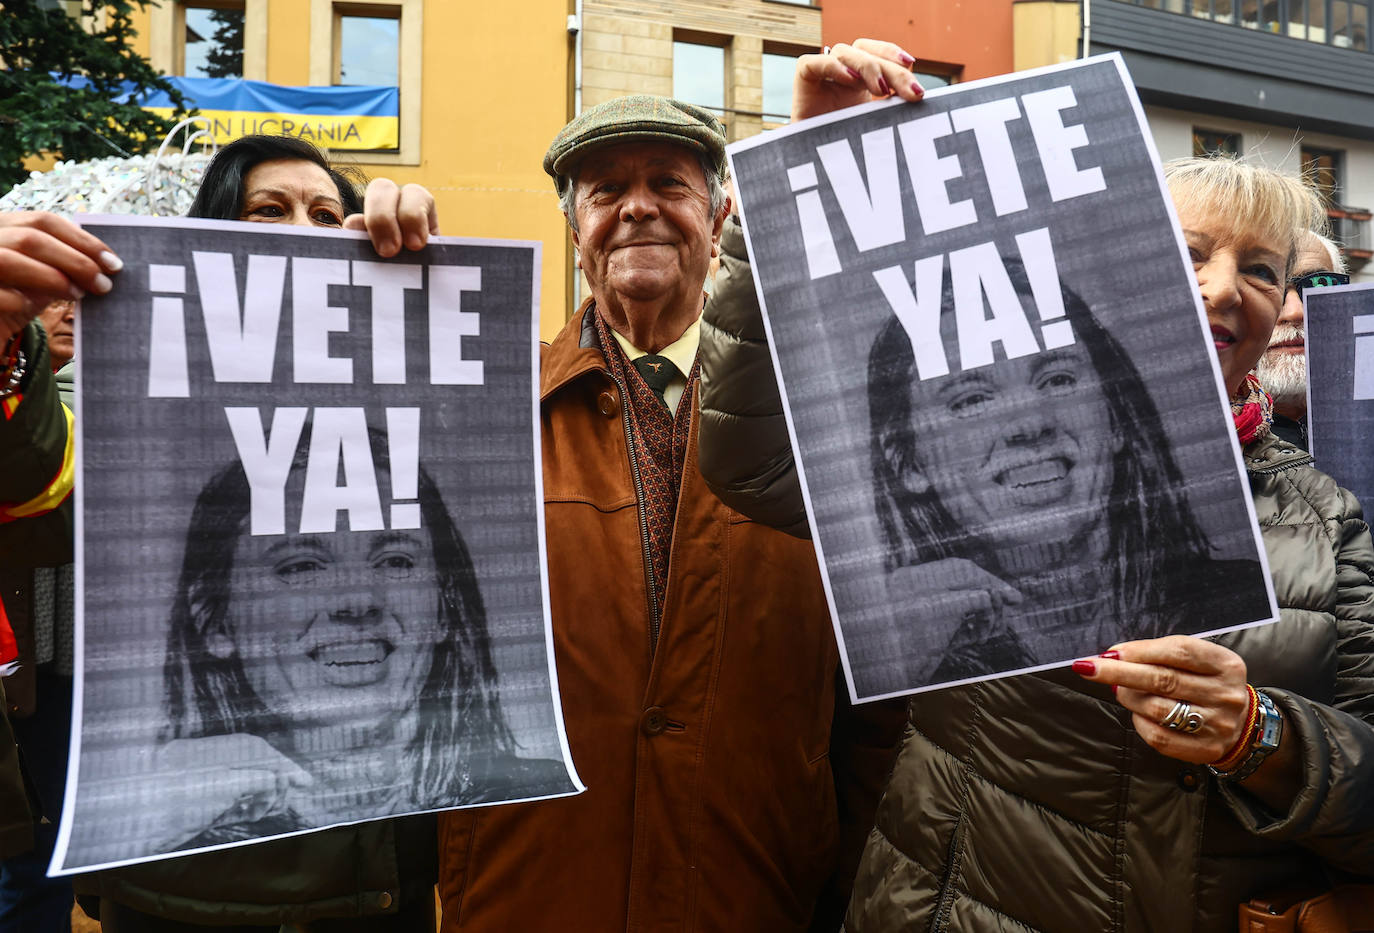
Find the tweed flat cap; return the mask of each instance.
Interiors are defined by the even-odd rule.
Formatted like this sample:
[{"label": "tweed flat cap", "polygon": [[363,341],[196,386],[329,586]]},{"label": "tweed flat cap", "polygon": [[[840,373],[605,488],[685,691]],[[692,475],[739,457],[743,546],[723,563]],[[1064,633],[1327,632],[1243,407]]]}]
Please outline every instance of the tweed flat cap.
[{"label": "tweed flat cap", "polygon": [[543,168],[553,179],[561,194],[568,182],[568,173],[587,152],[600,146],[640,140],[673,142],[684,145],[706,154],[723,176],[726,165],[725,154],[726,138],[722,124],[706,109],[674,99],[649,95],[632,95],[615,99],[589,108],[566,125],[553,140],[543,159]]}]

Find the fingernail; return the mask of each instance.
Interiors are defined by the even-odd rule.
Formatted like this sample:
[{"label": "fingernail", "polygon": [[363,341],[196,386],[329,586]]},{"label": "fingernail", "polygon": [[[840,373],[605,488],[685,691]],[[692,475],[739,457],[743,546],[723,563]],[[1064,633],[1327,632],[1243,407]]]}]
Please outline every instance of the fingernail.
[{"label": "fingernail", "polygon": [[891,89],[884,76],[880,75],[878,79],[880,94],[887,95],[891,93]]},{"label": "fingernail", "polygon": [[1071,666],[1074,673],[1085,676],[1093,676],[1096,672],[1096,665],[1093,661],[1087,660],[1075,660]]},{"label": "fingernail", "polygon": [[1120,656],[1119,652],[1115,650],[1109,650],[1101,654],[1100,657],[1108,659],[1119,660]]},{"label": "fingernail", "polygon": [[913,80],[911,84],[911,88],[913,93],[919,96],[923,96],[924,92],[923,86],[917,81]]},{"label": "fingernail", "polygon": [[1118,691],[1118,684],[1111,684],[1111,690],[1114,696]]},{"label": "fingernail", "polygon": [[903,65],[909,68],[914,65],[916,59],[905,51],[898,51],[899,59],[903,64]]},{"label": "fingernail", "polygon": [[113,273],[121,271],[124,265],[121,259],[110,251],[103,251],[98,257],[100,265],[104,267],[107,271]]},{"label": "fingernail", "polygon": [[85,297],[85,292],[74,284],[71,284],[68,291],[69,297],[74,300],[79,301]]},{"label": "fingernail", "polygon": [[97,274],[93,281],[93,286],[92,290],[97,294],[103,295],[109,292],[112,288],[112,282],[105,274]]},{"label": "fingernail", "polygon": [[862,75],[858,71],[851,67],[845,66],[846,70],[854,80],[862,82]]},{"label": "fingernail", "polygon": [[829,55],[831,52],[831,47],[827,45],[824,45],[821,54],[824,55]]}]

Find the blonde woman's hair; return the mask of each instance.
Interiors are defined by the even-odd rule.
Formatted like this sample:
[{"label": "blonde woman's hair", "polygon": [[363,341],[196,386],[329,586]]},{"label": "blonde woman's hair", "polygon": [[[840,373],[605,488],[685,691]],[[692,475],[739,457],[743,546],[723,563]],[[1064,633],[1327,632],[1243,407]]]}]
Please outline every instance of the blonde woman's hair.
[{"label": "blonde woman's hair", "polygon": [[1172,160],[1164,165],[1164,174],[1179,213],[1196,212],[1230,216],[1236,226],[1277,242],[1287,258],[1285,278],[1291,273],[1299,245],[1307,232],[1325,233],[1329,228],[1321,197],[1306,179],[1267,167],[1256,162],[1223,155]]}]

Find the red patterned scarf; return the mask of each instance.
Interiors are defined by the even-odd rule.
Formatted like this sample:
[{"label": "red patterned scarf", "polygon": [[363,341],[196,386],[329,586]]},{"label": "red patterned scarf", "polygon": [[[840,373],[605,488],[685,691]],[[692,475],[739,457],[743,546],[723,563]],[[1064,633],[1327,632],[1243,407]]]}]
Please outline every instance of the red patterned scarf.
[{"label": "red patterned scarf", "polygon": [[1271,433],[1273,420],[1272,399],[1261,386],[1255,373],[1251,372],[1247,375],[1240,394],[1231,400],[1231,410],[1240,442],[1244,446],[1261,439]]},{"label": "red patterned scarf", "polygon": [[692,427],[693,398],[699,367],[695,361],[687,377],[687,382],[675,419],[625,355],[598,312],[594,309],[597,337],[611,373],[618,383],[626,388],[633,441],[632,454],[636,459],[644,491],[643,508],[648,529],[651,561],[655,586],[654,599],[661,610],[665,594],[674,523],[688,441]]}]

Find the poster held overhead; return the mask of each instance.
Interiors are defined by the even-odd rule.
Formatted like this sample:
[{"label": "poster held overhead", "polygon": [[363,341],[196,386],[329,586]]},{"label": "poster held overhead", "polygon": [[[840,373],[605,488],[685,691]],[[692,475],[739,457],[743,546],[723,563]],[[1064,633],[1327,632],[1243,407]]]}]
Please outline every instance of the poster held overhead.
[{"label": "poster held overhead", "polygon": [[935,90],[920,104],[882,101],[801,122],[729,148],[747,243],[852,699],[863,701],[1062,665],[1128,639],[1217,632],[1275,620],[1277,611],[1210,333],[1147,127],[1119,56],[1107,57]]},{"label": "poster held overhead", "polygon": [[579,792],[561,717],[549,630],[537,409],[538,243],[433,238],[425,250],[381,261],[363,234],[196,220],[90,217],[81,221],[125,260],[117,290],[82,304],[77,362],[77,670],[71,774],[53,871],[63,874],[175,856],[378,818]]}]

